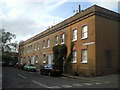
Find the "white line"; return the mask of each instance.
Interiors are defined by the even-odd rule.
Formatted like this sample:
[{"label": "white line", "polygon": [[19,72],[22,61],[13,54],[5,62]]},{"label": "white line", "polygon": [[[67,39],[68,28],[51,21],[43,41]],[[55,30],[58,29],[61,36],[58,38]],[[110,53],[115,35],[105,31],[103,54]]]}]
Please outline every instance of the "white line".
[{"label": "white line", "polygon": [[69,88],[73,86],[67,85],[63,85],[60,87]]},{"label": "white line", "polygon": [[101,83],[94,83],[97,84],[103,84]]},{"label": "white line", "polygon": [[37,84],[46,88],[52,88],[50,87],[49,87],[40,83],[33,80],[31,81]]},{"label": "white line", "polygon": [[94,84],[86,83],[82,83],[85,85],[92,85]]},{"label": "white line", "polygon": [[57,86],[51,86],[53,87],[48,87],[51,88],[61,88]]},{"label": "white line", "polygon": [[23,78],[27,78],[23,76],[24,75],[16,74],[19,76]]},{"label": "white line", "polygon": [[72,84],[75,86],[83,86],[80,84]]}]

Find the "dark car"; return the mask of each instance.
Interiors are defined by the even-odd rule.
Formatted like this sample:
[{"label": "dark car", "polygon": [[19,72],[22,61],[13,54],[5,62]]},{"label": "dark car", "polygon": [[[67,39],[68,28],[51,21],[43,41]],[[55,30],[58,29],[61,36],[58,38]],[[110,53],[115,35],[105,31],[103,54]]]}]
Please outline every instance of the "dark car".
[{"label": "dark car", "polygon": [[10,62],[9,65],[10,67],[14,67],[16,63],[17,62]]},{"label": "dark car", "polygon": [[1,62],[2,66],[2,67],[6,67],[9,66],[9,63],[4,61]]},{"label": "dark car", "polygon": [[18,65],[18,69],[22,69],[23,70],[25,65],[27,64],[24,63],[22,63]]},{"label": "dark car", "polygon": [[16,63],[15,66],[15,68],[18,68],[19,63]]},{"label": "dark car", "polygon": [[48,64],[44,66],[40,71],[41,74],[52,76],[57,75],[61,75],[63,71],[61,68],[56,65],[52,65]]}]

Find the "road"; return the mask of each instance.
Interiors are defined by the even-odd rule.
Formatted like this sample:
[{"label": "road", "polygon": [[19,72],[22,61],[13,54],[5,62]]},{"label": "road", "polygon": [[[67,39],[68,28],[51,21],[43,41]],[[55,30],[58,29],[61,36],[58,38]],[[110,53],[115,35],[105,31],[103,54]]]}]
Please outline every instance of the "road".
[{"label": "road", "polygon": [[3,67],[2,70],[2,86],[3,90],[5,88],[35,88],[33,89],[38,88],[44,88],[51,89],[66,88],[116,88],[118,87],[117,84],[113,83],[102,83],[92,82],[84,80],[75,79],[64,77],[65,76],[53,77],[51,75],[51,77],[44,75],[40,75],[40,73],[38,72],[30,72],[17,69],[13,67]]}]

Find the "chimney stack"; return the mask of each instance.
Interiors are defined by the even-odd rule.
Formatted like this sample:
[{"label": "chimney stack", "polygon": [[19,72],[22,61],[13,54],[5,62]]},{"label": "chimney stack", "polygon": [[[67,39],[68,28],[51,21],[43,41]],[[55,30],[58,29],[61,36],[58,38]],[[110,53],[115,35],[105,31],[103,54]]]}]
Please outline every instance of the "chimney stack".
[{"label": "chimney stack", "polygon": [[81,6],[79,5],[78,10],[79,14],[81,11]]}]

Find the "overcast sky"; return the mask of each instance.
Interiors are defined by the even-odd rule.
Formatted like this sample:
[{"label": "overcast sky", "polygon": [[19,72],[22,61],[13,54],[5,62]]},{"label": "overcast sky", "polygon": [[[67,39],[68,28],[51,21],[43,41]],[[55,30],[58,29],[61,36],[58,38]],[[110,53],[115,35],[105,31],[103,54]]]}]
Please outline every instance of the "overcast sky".
[{"label": "overcast sky", "polygon": [[[43,31],[47,29],[49,26],[54,25],[61,22],[62,21],[74,15],[76,13],[72,12],[77,9],[79,4],[80,5],[81,5],[82,10],[84,10],[93,5],[96,4],[105,8],[112,10],[116,12],[118,12],[118,1],[120,0],[0,0],[0,28],[3,28],[12,33],[16,34],[16,41],[26,40],[33,36],[38,34]],[[96,1],[98,2],[95,2]]]}]

